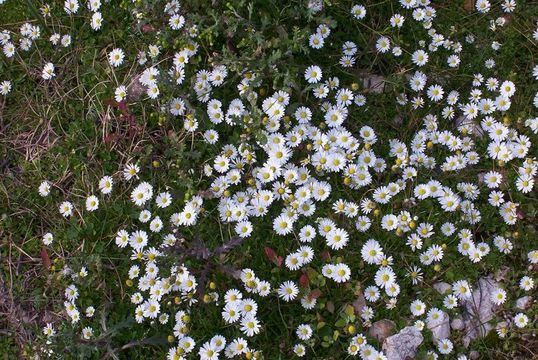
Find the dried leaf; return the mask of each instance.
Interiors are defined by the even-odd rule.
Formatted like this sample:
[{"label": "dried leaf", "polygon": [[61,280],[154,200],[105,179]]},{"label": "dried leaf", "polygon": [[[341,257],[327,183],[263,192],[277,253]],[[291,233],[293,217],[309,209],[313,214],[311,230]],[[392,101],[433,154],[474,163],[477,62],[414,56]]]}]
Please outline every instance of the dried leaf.
[{"label": "dried leaf", "polygon": [[322,294],[320,289],[318,288],[316,289],[315,289],[309,294],[309,298],[312,299],[318,299]]},{"label": "dried leaf", "polygon": [[202,197],[204,199],[211,199],[215,198],[213,191],[209,190],[202,190],[198,192],[198,195]]},{"label": "dried leaf", "polygon": [[300,277],[299,282],[302,287],[308,287],[309,285],[309,279],[307,274],[305,273],[303,273]]},{"label": "dried leaf", "polygon": [[119,102],[115,101],[117,100],[112,99],[108,99],[104,101],[105,105],[116,108],[120,107],[119,106]]},{"label": "dried leaf", "polygon": [[330,253],[326,250],[324,250],[320,253],[320,257],[325,261],[330,261],[331,255],[330,257]]},{"label": "dried leaf", "polygon": [[109,144],[118,140],[119,136],[116,134],[112,134],[105,136],[103,140],[105,144]]},{"label": "dried leaf", "polygon": [[473,12],[475,8],[475,0],[465,0],[464,5],[464,10],[468,12]]},{"label": "dried leaf", "polygon": [[148,33],[155,32],[155,30],[156,30],[154,26],[150,24],[145,24],[141,27],[141,31],[144,33]]},{"label": "dried leaf", "polygon": [[128,107],[126,102],[124,101],[120,101],[122,102],[118,102],[117,105],[118,109],[124,114],[128,114]]},{"label": "dried leaf", "polygon": [[377,74],[372,73],[369,69],[361,69],[356,72],[358,77],[362,82],[363,88],[370,93],[379,94],[383,93],[384,91],[386,79],[383,75]]},{"label": "dried leaf", "polygon": [[275,251],[271,248],[270,247],[266,247],[265,246],[264,251],[267,257],[270,261],[274,261],[275,258],[276,260],[277,255]]},{"label": "dried leaf", "polygon": [[353,303],[352,304],[354,308],[356,313],[359,314],[361,313],[363,309],[366,305],[366,301],[364,295],[362,291],[360,291],[357,295],[357,297]]},{"label": "dried leaf", "polygon": [[140,99],[146,92],[146,88],[140,83],[140,79],[142,75],[142,73],[140,73],[133,78],[127,88],[127,98],[130,102],[134,102],[140,100]]},{"label": "dried leaf", "polygon": [[47,251],[45,247],[42,247],[41,251],[40,252],[40,256],[44,267],[48,270],[50,269],[52,264],[49,256]]},{"label": "dried leaf", "polygon": [[283,258],[282,257],[277,255],[277,254],[273,249],[269,247],[265,247],[264,250],[265,253],[267,257],[270,261],[274,263],[279,267],[281,267],[283,262]]}]

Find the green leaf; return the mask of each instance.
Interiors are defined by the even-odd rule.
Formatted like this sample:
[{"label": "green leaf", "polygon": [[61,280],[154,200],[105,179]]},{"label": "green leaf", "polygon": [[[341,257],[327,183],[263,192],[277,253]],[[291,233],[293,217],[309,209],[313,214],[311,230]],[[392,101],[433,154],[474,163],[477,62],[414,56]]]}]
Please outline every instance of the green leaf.
[{"label": "green leaf", "polygon": [[343,327],[347,325],[347,321],[345,319],[341,318],[340,319],[336,321],[335,326],[338,327]]}]

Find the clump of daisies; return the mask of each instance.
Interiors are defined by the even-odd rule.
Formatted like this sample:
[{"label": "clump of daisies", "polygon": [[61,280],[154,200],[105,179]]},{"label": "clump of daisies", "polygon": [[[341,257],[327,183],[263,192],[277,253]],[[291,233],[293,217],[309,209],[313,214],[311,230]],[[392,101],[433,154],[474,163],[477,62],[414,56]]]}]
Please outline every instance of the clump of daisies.
[{"label": "clump of daisies", "polygon": [[[436,74],[440,65],[449,77],[467,70],[463,54],[477,52],[474,36],[468,34],[462,44],[456,30],[443,33],[435,27],[438,9],[427,0],[401,0],[367,50],[378,58],[405,65],[409,70],[394,75],[403,86],[389,96],[397,113],[410,115],[396,124],[399,131],[388,131],[374,119],[376,93],[345,76],[361,59],[361,36],[349,31],[335,56],[323,48],[330,43],[336,24],[320,20],[305,41],[314,55],[293,82],[267,91],[261,69],[237,68],[212,62],[204,68],[196,68],[202,53],[196,40],[199,29],[188,25],[177,0],[166,3],[164,30],[183,38],[179,50],[167,57],[157,42],[137,51],[108,44],[106,55],[107,69],[118,75],[130,65],[141,68],[131,84],[115,81],[109,90],[117,102],[143,101],[178,121],[194,145],[214,149],[200,164],[193,164],[190,174],[204,180],[199,194],[176,200],[173,189],[155,187],[137,163],[127,163],[118,174],[104,175],[84,198],[63,198],[55,205],[64,218],[99,215],[117,186],[128,187],[127,195],[136,215],[113,235],[116,249],[131,262],[126,275],[133,318],[142,326],[167,328],[172,334],[167,359],[183,359],[193,353],[201,359],[260,357],[257,340],[262,333],[270,334],[263,309],[274,310],[275,302],[304,316],[281,315],[295,330],[288,354],[309,358],[319,343],[320,322],[315,326],[309,322],[335,312],[335,302],[344,314],[345,331],[334,333],[333,338],[345,337],[347,355],[365,359],[385,359],[384,351],[368,343],[368,329],[383,316],[412,322],[417,331],[434,333],[475,296],[474,280],[459,273],[456,281],[442,270],[456,265],[485,268],[498,259],[510,261],[513,249],[522,249],[514,232],[507,232],[523,218],[521,200],[534,190],[538,163],[531,153],[532,141],[526,132],[538,133],[538,118],[527,119],[522,126],[513,126],[509,116],[519,90],[510,77],[496,71],[495,53],[503,46],[498,40],[491,43],[492,57],[485,61],[479,73],[466,74],[469,82],[455,86]],[[271,272],[252,261],[228,279],[226,289],[205,284],[195,264],[170,255],[176,247],[194,240],[180,234],[199,231],[207,217],[253,248],[277,243],[282,256],[266,246]],[[81,297],[89,269],[68,267],[61,273],[69,280],[63,296],[66,317],[85,341],[99,336],[99,329],[91,323],[98,304],[88,305]],[[517,278],[517,284],[506,282],[493,289],[488,299],[494,306],[508,310],[511,299],[510,284],[524,294],[536,287],[531,274]],[[191,314],[205,309],[199,303],[217,308],[220,315],[215,332],[195,339]],[[424,345],[432,358],[455,353],[460,338],[449,334]],[[374,10],[355,3],[348,12],[350,22],[362,29]],[[99,0],[88,1],[92,29],[98,32],[104,24]],[[40,29],[28,24],[20,31],[26,47],[39,37]],[[519,309],[509,319],[516,329],[527,327],[531,319]],[[10,33],[2,33],[3,54],[10,59],[16,50]],[[407,44],[398,33],[412,30],[423,27],[425,36]],[[46,61],[41,70],[42,79],[52,80],[60,67]],[[77,0],[65,0],[64,11],[71,16],[83,11]],[[487,17],[494,6],[487,0],[476,1],[475,10]],[[443,294],[429,291],[431,281],[451,282]],[[37,192],[49,201],[53,182],[42,181]],[[68,48],[71,38],[54,33],[49,41]],[[54,233],[39,234],[44,246],[55,247]],[[486,218],[493,218],[500,225],[490,232],[481,229]],[[491,33],[509,24],[498,18],[489,23]],[[514,12],[515,1],[505,0],[499,8],[506,13]],[[525,254],[531,266],[538,264],[538,249]],[[11,81],[2,81],[0,91],[5,96],[11,92]],[[364,305],[347,307],[349,300],[363,295]],[[143,87],[146,98],[136,98],[133,84]],[[55,329],[48,323],[42,333],[53,338]],[[498,336],[505,336],[509,325],[497,325]],[[536,65],[530,75],[538,78]],[[171,86],[185,92],[170,92]]]}]

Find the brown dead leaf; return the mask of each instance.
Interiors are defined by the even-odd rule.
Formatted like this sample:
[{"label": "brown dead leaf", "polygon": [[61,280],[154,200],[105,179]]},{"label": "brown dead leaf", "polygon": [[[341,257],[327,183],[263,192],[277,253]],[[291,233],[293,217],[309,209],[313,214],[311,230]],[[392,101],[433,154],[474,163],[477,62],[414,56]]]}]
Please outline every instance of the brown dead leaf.
[{"label": "brown dead leaf", "polygon": [[464,6],[463,6],[465,11],[469,12],[469,13],[474,11],[475,7],[475,0],[465,0],[464,2]]},{"label": "brown dead leaf", "polygon": [[365,306],[366,306],[366,301],[364,295],[362,291],[358,291],[360,292],[356,293],[357,297],[353,303],[352,302],[353,308],[354,308],[356,313],[360,314]]},{"label": "brown dead leaf", "polygon": [[303,273],[300,277],[299,282],[301,286],[301,287],[306,288],[308,287],[310,282],[309,279],[308,275],[305,273]]},{"label": "brown dead leaf", "polygon": [[321,292],[320,289],[315,289],[310,293],[309,298],[312,299],[317,299],[321,296]]},{"label": "brown dead leaf", "polygon": [[156,31],[155,27],[153,25],[149,24],[145,24],[141,27],[141,31],[144,33],[151,33]]},{"label": "brown dead leaf", "polygon": [[47,251],[46,248],[43,247],[40,252],[41,259],[44,267],[48,270],[51,268],[51,261]]}]

